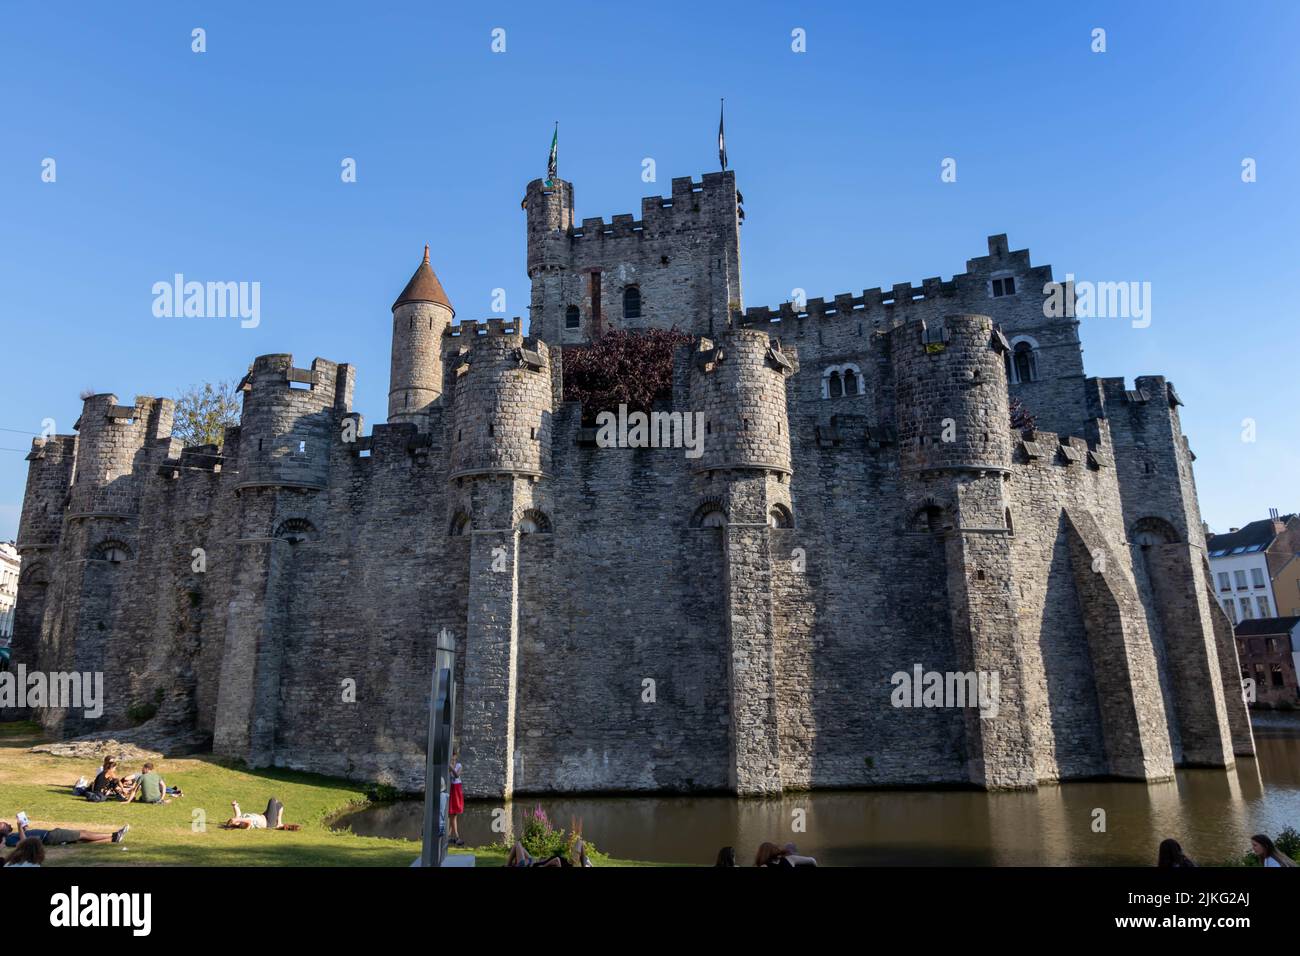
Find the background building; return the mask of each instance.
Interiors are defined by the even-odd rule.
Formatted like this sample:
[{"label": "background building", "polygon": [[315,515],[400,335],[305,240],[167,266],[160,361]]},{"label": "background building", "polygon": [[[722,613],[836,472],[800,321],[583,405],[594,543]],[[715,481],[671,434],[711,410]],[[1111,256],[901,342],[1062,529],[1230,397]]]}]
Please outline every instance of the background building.
[{"label": "background building", "polygon": [[1253,679],[1255,683],[1255,704],[1270,707],[1294,707],[1300,699],[1300,685],[1297,681],[1297,655],[1300,651],[1300,616],[1244,621],[1235,630],[1243,679]]},{"label": "background building", "polygon": [[14,542],[2,542],[0,546],[0,647],[7,646],[12,635],[14,622],[14,609],[16,605],[20,564],[20,559]]},{"label": "background building", "polygon": [[[1269,517],[1209,538],[1207,545],[1214,581],[1214,591],[1221,605],[1234,623],[1278,616],[1300,606],[1300,590],[1294,584],[1282,600],[1286,605],[1279,607],[1279,596],[1275,591],[1273,579],[1295,556],[1300,547],[1300,518],[1293,514],[1280,517],[1276,509],[1271,509]],[[1291,568],[1292,572],[1300,573],[1300,568]]]}]

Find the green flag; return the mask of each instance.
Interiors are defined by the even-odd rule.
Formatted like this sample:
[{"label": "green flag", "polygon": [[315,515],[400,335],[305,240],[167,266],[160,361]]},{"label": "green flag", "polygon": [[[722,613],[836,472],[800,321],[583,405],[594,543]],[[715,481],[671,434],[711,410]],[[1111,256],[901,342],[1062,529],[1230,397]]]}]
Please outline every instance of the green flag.
[{"label": "green flag", "polygon": [[548,159],[547,172],[547,177],[544,184],[549,187],[554,185],[554,181],[558,178],[558,123],[556,123]]}]

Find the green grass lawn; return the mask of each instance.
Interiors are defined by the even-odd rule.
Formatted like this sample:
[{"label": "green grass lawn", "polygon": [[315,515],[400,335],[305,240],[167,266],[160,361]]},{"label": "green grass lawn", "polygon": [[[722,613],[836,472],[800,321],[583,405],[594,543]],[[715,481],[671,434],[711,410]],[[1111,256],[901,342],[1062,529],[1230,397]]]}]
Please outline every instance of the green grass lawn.
[{"label": "green grass lawn", "polygon": [[[420,853],[420,843],[408,840],[366,837],[328,830],[327,821],[346,808],[367,802],[361,784],[299,772],[273,769],[255,770],[233,766],[206,755],[160,760],[158,769],[169,786],[180,786],[186,795],[163,806],[114,801],[94,804],[72,794],[71,786],[81,774],[91,780],[98,768],[88,761],[30,753],[28,748],[45,741],[37,724],[21,722],[0,724],[0,818],[14,824],[17,811],[25,811],[33,825],[109,832],[129,823],[132,828],[123,844],[102,844],[47,848],[46,865],[361,866],[409,866]],[[301,831],[223,830],[219,827],[231,814],[230,801],[237,800],[243,810],[261,812],[272,795],[286,805],[285,822],[301,824]],[[475,853],[479,867],[504,864],[506,848],[491,846],[450,851]],[[622,860],[601,860],[605,865],[645,865]],[[126,764],[119,768],[124,775],[140,771],[138,766]]]}]

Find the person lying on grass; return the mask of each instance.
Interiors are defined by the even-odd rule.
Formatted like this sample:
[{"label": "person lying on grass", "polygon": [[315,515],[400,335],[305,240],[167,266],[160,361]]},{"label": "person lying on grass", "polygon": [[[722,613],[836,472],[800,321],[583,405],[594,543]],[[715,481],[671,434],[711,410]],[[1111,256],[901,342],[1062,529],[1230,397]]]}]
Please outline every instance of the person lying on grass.
[{"label": "person lying on grass", "polygon": [[6,821],[0,821],[0,834],[6,848],[14,848],[24,839],[29,837],[39,839],[44,846],[57,846],[78,843],[121,843],[129,829],[129,824],[111,833],[104,833],[64,828],[45,829],[28,827],[25,816],[19,815],[17,829]]},{"label": "person lying on grass", "polygon": [[273,796],[269,801],[265,813],[241,812],[238,802],[232,801],[233,816],[221,825],[226,829],[269,829],[297,831],[301,829],[300,825],[283,823],[284,806]]}]

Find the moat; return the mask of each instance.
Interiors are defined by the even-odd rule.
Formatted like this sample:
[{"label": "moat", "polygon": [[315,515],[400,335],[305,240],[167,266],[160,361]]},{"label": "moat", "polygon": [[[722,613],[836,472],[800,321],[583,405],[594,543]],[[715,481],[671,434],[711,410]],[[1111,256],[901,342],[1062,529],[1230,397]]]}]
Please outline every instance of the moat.
[{"label": "moat", "polygon": [[[686,864],[711,864],[719,846],[734,845],[742,862],[750,862],[759,842],[795,840],[801,852],[815,856],[822,865],[990,865],[1153,865],[1161,838],[1176,837],[1194,860],[1206,865],[1241,858],[1254,832],[1275,834],[1286,826],[1300,827],[1300,718],[1272,714],[1256,724],[1257,759],[1239,761],[1234,771],[1180,770],[1175,781],[1151,785],[1123,782],[1080,782],[1040,788],[1037,792],[992,793],[953,790],[825,791],[767,800],[727,797],[636,797],[518,798],[510,805],[517,829],[525,811],[540,803],[556,824],[567,827],[571,817],[582,819],[584,832],[603,851],[619,858]],[[411,801],[373,807],[341,818],[336,825],[362,835],[420,839],[422,802]],[[494,802],[470,801],[459,830],[469,846],[499,841],[491,826]],[[796,810],[806,811],[806,833],[790,831]],[[1105,832],[1093,832],[1095,810],[1105,810]]]}]

